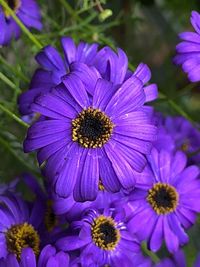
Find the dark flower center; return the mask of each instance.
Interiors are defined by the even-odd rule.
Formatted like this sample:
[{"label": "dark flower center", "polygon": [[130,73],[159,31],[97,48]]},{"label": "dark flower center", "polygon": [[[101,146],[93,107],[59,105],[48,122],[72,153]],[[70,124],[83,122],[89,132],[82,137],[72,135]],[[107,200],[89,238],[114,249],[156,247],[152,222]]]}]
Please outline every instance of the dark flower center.
[{"label": "dark flower center", "polygon": [[168,184],[162,183],[157,183],[149,190],[147,199],[150,204],[157,214],[166,214],[172,212],[176,209],[178,202],[178,194],[175,188],[172,186]]},{"label": "dark flower center", "polygon": [[33,227],[33,226],[27,223],[23,223],[25,224],[20,224],[12,226],[11,228],[7,230],[6,234],[6,238],[7,248],[10,253],[14,253],[17,257],[19,260],[23,248],[28,248],[26,247],[32,248],[36,256],[39,254],[39,250],[40,240],[39,236],[37,232]]},{"label": "dark flower center", "polygon": [[114,221],[111,217],[106,217],[102,215],[98,217],[94,220],[94,221],[91,228],[92,238],[95,244],[99,247],[104,250],[114,250],[118,243],[120,239],[120,233],[118,229],[117,230],[116,225]]},{"label": "dark flower center", "polygon": [[45,214],[45,219],[44,217],[45,223],[45,225],[46,227],[49,232],[52,231],[57,224],[57,218],[53,211],[52,207],[52,203],[51,201],[47,201],[47,208]]},{"label": "dark flower center", "polygon": [[105,191],[105,188],[100,178],[98,186],[99,191]]},{"label": "dark flower center", "polygon": [[[7,5],[15,12],[17,11],[21,4],[21,1],[19,0],[6,0]],[[9,12],[3,8],[4,13],[7,18],[11,17],[10,16]]]},{"label": "dark flower center", "polygon": [[94,109],[90,107],[89,108],[84,110],[80,113],[79,114],[77,118],[72,121],[72,139],[73,141],[77,141],[80,145],[86,148],[94,148],[101,147],[109,140],[112,133],[113,129],[114,126],[109,117],[98,109]]}]

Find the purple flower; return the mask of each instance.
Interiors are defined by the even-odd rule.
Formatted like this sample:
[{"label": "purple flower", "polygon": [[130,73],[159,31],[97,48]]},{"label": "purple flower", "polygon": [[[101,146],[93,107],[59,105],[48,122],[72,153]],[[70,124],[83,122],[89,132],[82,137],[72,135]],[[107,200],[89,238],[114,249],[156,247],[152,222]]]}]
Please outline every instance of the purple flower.
[{"label": "purple flower", "polygon": [[[6,1],[9,7],[14,11],[16,15],[26,27],[30,28],[34,28],[40,30],[42,29],[41,18],[39,8],[35,0],[8,0],[10,1]],[[21,33],[20,27],[18,25],[8,12],[0,5],[0,45],[8,45],[12,38],[18,39]]]},{"label": "purple flower", "polygon": [[38,255],[40,250],[40,244],[41,242],[39,234],[42,224],[44,216],[44,209],[42,203],[39,201],[35,201],[34,205],[30,208],[28,204],[19,197],[8,193],[5,195],[0,195],[0,216],[1,220],[0,227],[0,241],[1,239],[0,248],[0,258],[4,258],[10,253],[15,254],[17,258],[20,258],[21,253],[23,249],[28,247],[32,248],[35,254]]},{"label": "purple flower", "polygon": [[62,238],[55,243],[58,249],[65,251],[79,251],[80,253],[79,260],[83,267],[95,266],[100,266],[125,267],[136,266],[151,267],[151,261],[143,257],[140,249],[140,245],[136,239],[128,231],[126,225],[126,219],[124,216],[123,210],[118,206],[118,208],[106,209],[94,209],[87,211],[80,221],[74,222],[71,227],[71,235]]},{"label": "purple flower", "polygon": [[167,151],[163,150],[159,152],[155,149],[153,149],[151,154],[148,158],[149,166],[148,164],[144,172],[138,175],[138,182],[135,190],[130,197],[131,208],[128,212],[132,218],[129,223],[129,226],[132,232],[136,234],[142,240],[147,240],[149,248],[155,252],[161,247],[163,240],[164,240],[169,251],[172,253],[177,251],[180,245],[185,245],[188,241],[188,237],[184,230],[189,228],[194,224],[196,217],[196,212],[200,211],[199,199],[200,195],[200,189],[199,168],[196,166],[192,166],[185,168],[186,164],[186,157],[184,153],[180,151],[176,152],[174,155]]},{"label": "purple flower", "polygon": [[97,196],[99,180],[100,176],[105,189],[110,192],[117,192],[122,188],[129,189],[134,187],[135,183],[135,171],[141,172],[146,164],[146,159],[144,155],[150,153],[152,143],[156,138],[156,127],[152,124],[151,119],[144,106],[145,99],[145,94],[143,88],[143,83],[134,75],[123,83],[121,86],[116,86],[105,80],[99,78],[96,84],[93,97],[87,93],[91,89],[89,82],[87,89],[80,79],[76,75],[71,73],[63,78],[63,83],[48,93],[37,98],[32,106],[32,110],[41,114],[47,118],[33,124],[28,131],[26,140],[24,142],[24,151],[27,152],[38,150],[38,160],[40,164],[46,161],[45,171],[46,175],[54,185],[56,193],[62,197],[68,197],[73,190],[75,200],[81,201],[86,200],[94,200]]},{"label": "purple flower", "polygon": [[0,259],[0,266],[3,267],[55,267],[69,267],[69,256],[68,254],[61,251],[62,252],[56,252],[56,250],[53,246],[49,245],[47,245],[47,246],[43,248],[38,258],[38,260],[32,248],[24,248],[22,251],[20,260],[16,258],[17,257],[13,254],[9,254],[5,259]]},{"label": "purple flower", "polygon": [[192,154],[200,149],[200,133],[189,121],[182,117],[172,117],[168,116],[165,118],[161,115],[159,115],[159,118],[157,123],[158,127],[158,137],[154,145],[158,150],[164,149],[165,150],[172,151],[181,150],[189,155],[189,163],[194,163],[198,164],[200,160],[200,153],[196,153],[196,154],[192,156]]},{"label": "purple flower", "polygon": [[[98,46],[96,43],[90,44],[81,42],[76,46],[73,40],[69,37],[61,37],[61,43],[64,59],[55,48],[49,45],[43,48],[42,51],[37,54],[36,59],[40,66],[35,72],[32,79],[29,90],[22,94],[19,99],[19,106],[20,112],[24,115],[32,113],[31,105],[36,97],[42,93],[48,92],[62,81],[62,77],[70,73],[75,73],[81,80],[84,83],[89,94],[93,95],[96,82],[98,78],[102,78],[112,82],[114,84],[121,84],[130,77],[133,73],[128,70],[128,59],[125,53],[122,49],[118,48],[117,53],[116,53],[110,48],[106,46],[98,51]],[[134,74],[142,81],[144,86],[151,79],[151,72],[147,65],[141,63],[137,68]],[[157,86],[154,84],[150,84],[143,87],[146,95],[146,102],[154,100],[157,96]]]},{"label": "purple flower", "polygon": [[162,260],[157,264],[156,263],[155,267],[186,267],[186,261],[185,256],[183,252],[183,251],[180,250],[178,251],[171,256],[173,257],[167,258],[166,258]]},{"label": "purple flower", "polygon": [[177,54],[174,59],[175,64],[179,65],[183,65],[182,66],[183,71],[187,73],[188,77],[191,82],[195,82],[200,81],[200,16],[198,12],[194,11],[192,11],[190,20],[195,32],[184,32],[180,34],[179,33],[179,38],[183,41],[176,46],[176,50]]}]

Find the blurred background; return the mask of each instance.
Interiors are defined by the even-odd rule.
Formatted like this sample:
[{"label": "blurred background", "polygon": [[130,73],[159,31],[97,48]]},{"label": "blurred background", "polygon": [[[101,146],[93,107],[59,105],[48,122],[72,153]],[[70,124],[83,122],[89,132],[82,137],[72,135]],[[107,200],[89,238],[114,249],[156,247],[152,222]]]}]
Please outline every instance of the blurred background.
[{"label": "blurred background", "polygon": [[[175,54],[175,47],[178,42],[178,33],[185,31],[193,31],[190,21],[190,15],[192,10],[200,11],[200,0],[108,0],[79,0],[75,1],[59,0],[38,0],[41,10],[44,27],[41,33],[33,31],[34,36],[44,45],[50,44],[55,46],[60,50],[59,38],[64,35],[72,36],[76,42],[83,40],[87,42],[98,42],[101,46],[108,45],[115,49],[120,46],[128,55],[131,69],[134,70],[141,61],[148,64],[152,71],[152,81],[158,84],[160,95],[154,105],[157,110],[169,115],[183,115],[188,118],[196,125],[200,120],[200,83],[191,84],[180,68],[173,65],[172,59]],[[22,172],[29,171],[39,177],[40,175],[34,155],[25,155],[22,150],[22,143],[27,129],[16,120],[20,117],[17,106],[17,100],[20,93],[28,89],[29,82],[37,66],[34,57],[39,50],[24,33],[17,42],[13,41],[9,47],[0,47],[0,177],[1,181],[7,181],[17,176]],[[190,263],[193,259],[196,251],[200,249],[200,244],[198,236],[200,236],[200,229],[199,224],[189,232],[193,238],[189,246],[185,248]]]}]

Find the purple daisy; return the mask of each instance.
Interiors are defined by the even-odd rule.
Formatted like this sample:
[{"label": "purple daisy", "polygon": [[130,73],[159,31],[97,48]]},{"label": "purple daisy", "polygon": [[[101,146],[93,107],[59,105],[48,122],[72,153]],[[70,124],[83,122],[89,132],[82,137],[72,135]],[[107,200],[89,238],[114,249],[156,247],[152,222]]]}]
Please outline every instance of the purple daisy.
[{"label": "purple daisy", "polygon": [[140,172],[142,171],[146,163],[145,155],[150,153],[153,141],[155,141],[157,129],[152,123],[149,115],[144,108],[145,96],[143,88],[143,83],[134,75],[120,86],[116,86],[105,80],[99,78],[96,84],[93,97],[90,96],[86,90],[85,86],[75,74],[69,74],[62,80],[64,82],[48,93],[37,98],[32,106],[32,110],[46,117],[46,120],[41,120],[35,123],[29,128],[24,145],[24,152],[38,151],[38,160],[40,164],[46,161],[45,174],[55,186],[55,192],[62,197],[68,197],[73,190],[75,200],[81,201],[88,200],[94,200],[98,192],[99,176],[105,189],[110,192],[117,192],[122,188],[129,189],[134,187],[135,183],[135,171]]},{"label": "purple daisy", "polygon": [[113,208],[111,209],[93,209],[86,212],[82,218],[82,220],[74,222],[71,226],[71,235],[63,237],[56,242],[56,247],[61,250],[66,251],[79,251],[80,253],[79,260],[83,267],[95,266],[106,266],[119,267],[123,266],[125,267],[136,266],[151,267],[151,260],[144,258],[140,250],[140,245],[136,239],[128,231],[126,225],[126,221],[122,208]]},{"label": "purple daisy", "polygon": [[172,255],[172,257],[168,258],[166,258],[162,260],[157,264],[153,267],[186,267],[186,261],[185,256],[183,252],[184,251],[178,250],[177,252]]},{"label": "purple daisy", "polygon": [[23,248],[31,247],[37,256],[39,253],[41,240],[39,234],[40,228],[42,225],[44,213],[43,204],[39,201],[35,201],[35,202],[31,209],[27,203],[23,201],[20,197],[8,193],[5,195],[0,195],[0,216],[1,220],[0,225],[0,258],[4,258],[10,253],[14,253],[19,260]]},{"label": "purple daisy", "polygon": [[188,77],[191,82],[195,82],[200,81],[200,15],[197,11],[192,11],[190,20],[195,32],[184,32],[179,34],[179,38],[183,41],[176,46],[176,50],[177,54],[174,59],[175,64],[179,65],[183,65],[182,66],[183,71],[187,73]]},{"label": "purple daisy", "polygon": [[[84,83],[89,94],[93,95],[95,86],[97,79],[102,78],[112,82],[114,84],[121,84],[134,74],[128,70],[128,59],[125,53],[122,49],[118,48],[117,53],[107,46],[98,51],[98,45],[95,43],[90,44],[81,42],[76,46],[73,40],[69,37],[61,37],[61,43],[64,59],[55,48],[49,45],[43,48],[36,56],[36,60],[40,66],[35,72],[34,74],[28,91],[24,92],[19,99],[19,109],[22,115],[26,115],[32,113],[31,105],[36,97],[42,93],[49,92],[54,87],[62,82],[62,77],[70,73],[75,73],[81,80]],[[141,62],[134,73],[143,83],[146,96],[146,102],[154,100],[157,96],[157,86],[154,84],[145,85],[151,79],[151,72],[147,65]]]},{"label": "purple daisy", "polygon": [[199,168],[196,166],[192,166],[185,168],[187,161],[185,154],[180,151],[176,152],[174,155],[167,151],[162,150],[159,152],[155,149],[153,149],[151,154],[148,158],[148,164],[145,170],[142,174],[138,174],[138,181],[136,188],[130,196],[130,204],[128,212],[132,218],[129,223],[130,230],[138,236],[142,240],[147,240],[149,248],[155,253],[161,246],[164,239],[169,252],[173,253],[177,251],[180,245],[185,245],[188,241],[188,237],[184,230],[189,228],[194,224],[196,217],[196,213],[200,211],[199,199],[200,197],[200,189]]},{"label": "purple daisy", "polygon": [[187,154],[189,155],[189,163],[193,163],[198,164],[200,160],[200,153],[196,153],[195,155],[191,155],[196,152],[200,149],[200,133],[189,121],[182,117],[169,117],[171,116],[163,117],[160,113],[159,115],[157,114],[158,119],[157,123],[158,127],[158,137],[154,145],[158,150],[164,149],[165,150],[172,151],[181,150]]},{"label": "purple daisy", "polygon": [[22,251],[21,255],[20,260],[13,254],[9,254],[5,259],[0,259],[0,267],[52,267],[69,267],[69,256],[68,254],[61,251],[62,252],[56,252],[56,250],[53,246],[49,245],[47,245],[47,246],[43,248],[37,260],[34,250],[30,248],[24,248]]},{"label": "purple daisy", "polygon": [[[35,0],[8,0],[10,1],[6,1],[9,7],[14,11],[16,15],[26,27],[30,28],[34,28],[40,30],[42,29],[41,18],[39,8]],[[8,12],[0,5],[0,45],[8,45],[12,39],[13,38],[18,39],[21,33],[20,27],[18,25]]]}]

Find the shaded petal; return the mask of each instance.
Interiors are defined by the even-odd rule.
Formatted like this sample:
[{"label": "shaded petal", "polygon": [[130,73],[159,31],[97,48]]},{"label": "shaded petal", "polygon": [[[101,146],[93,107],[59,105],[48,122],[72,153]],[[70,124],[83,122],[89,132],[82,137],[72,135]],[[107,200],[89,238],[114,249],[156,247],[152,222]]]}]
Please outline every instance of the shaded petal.
[{"label": "shaded petal", "polygon": [[69,65],[76,60],[76,47],[74,42],[72,38],[70,37],[62,37],[61,39],[61,43],[64,53],[65,59],[68,65]]},{"label": "shaded petal", "polygon": [[151,78],[151,72],[149,68],[146,64],[142,63],[140,63],[136,69],[133,75],[138,77],[143,83],[144,84],[146,84]]},{"label": "shaded petal", "polygon": [[152,251],[155,252],[159,250],[162,244],[163,238],[163,216],[159,216],[157,219],[157,221],[153,230],[151,237],[150,236],[149,246]]},{"label": "shaded petal", "polygon": [[146,99],[145,103],[146,102],[150,102],[158,98],[158,89],[156,84],[152,84],[150,85],[149,85],[143,88],[145,93]]},{"label": "shaded petal", "polygon": [[169,252],[173,253],[177,251],[179,246],[179,241],[176,234],[174,233],[173,232],[170,227],[169,224],[168,220],[168,216],[164,216],[163,218],[164,228],[164,236],[167,248],[168,248]]},{"label": "shaded petal", "polygon": [[78,238],[78,236],[66,236],[68,237],[64,237],[60,239],[56,242],[56,246],[61,250],[66,251],[71,251],[81,248],[86,245],[92,240],[90,239],[88,240],[87,238],[83,239]]},{"label": "shaded petal", "polygon": [[21,259],[21,267],[28,267],[26,266],[32,267],[36,267],[36,260],[35,255],[32,249],[30,248],[26,248],[22,250]]}]

